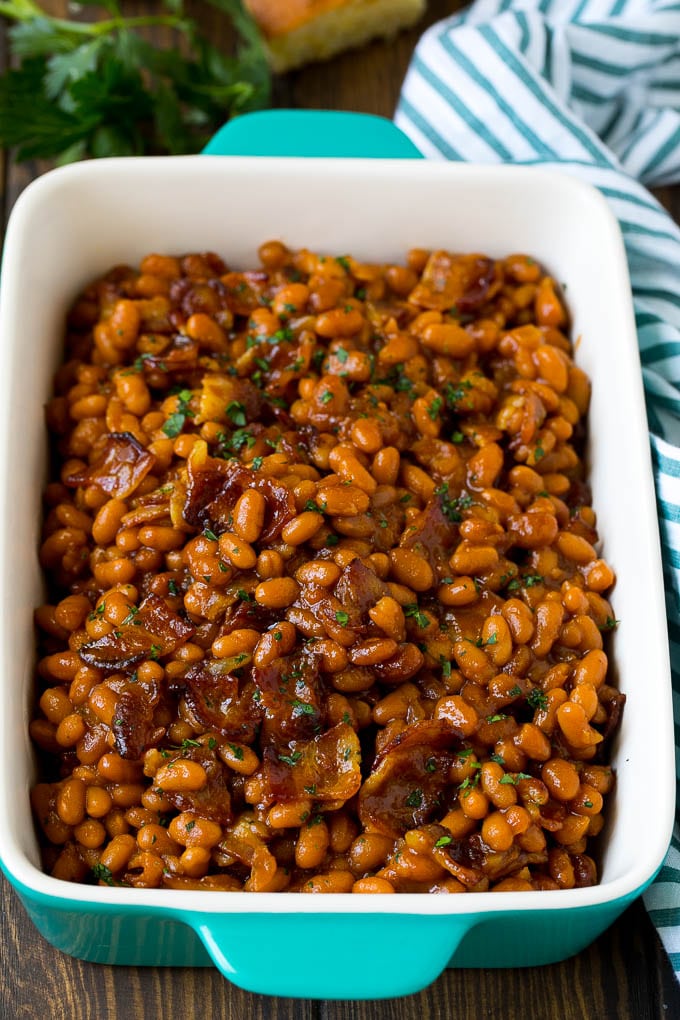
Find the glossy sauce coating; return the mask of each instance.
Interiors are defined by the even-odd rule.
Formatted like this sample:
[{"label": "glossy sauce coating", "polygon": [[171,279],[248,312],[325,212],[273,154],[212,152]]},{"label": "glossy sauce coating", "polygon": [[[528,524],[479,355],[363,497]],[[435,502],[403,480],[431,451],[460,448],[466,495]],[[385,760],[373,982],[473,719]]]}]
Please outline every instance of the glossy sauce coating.
[{"label": "glossy sauce coating", "polygon": [[613,782],[606,751],[625,699],[609,682],[605,636],[617,623],[607,597],[615,575],[598,551],[598,537],[581,455],[591,383],[572,360],[567,311],[555,283],[531,257],[410,251],[403,264],[375,265],[268,242],[260,248],[260,268],[234,272],[215,254],[148,255],[137,269],[117,267],[85,289],[68,316],[66,355],[47,414],[56,453],[40,553],[52,598],[35,613],[43,648],[32,737],[43,753],[43,778],[31,795],[43,836],[45,868],[62,879],[150,887],[271,891],[389,893],[573,888],[598,881],[591,843],[603,826],[602,807]]}]

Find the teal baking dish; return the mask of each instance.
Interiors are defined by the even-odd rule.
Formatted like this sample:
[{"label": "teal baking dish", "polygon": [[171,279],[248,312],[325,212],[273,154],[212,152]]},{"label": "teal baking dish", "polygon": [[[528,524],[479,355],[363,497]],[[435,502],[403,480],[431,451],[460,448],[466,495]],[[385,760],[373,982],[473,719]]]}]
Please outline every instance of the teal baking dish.
[{"label": "teal baking dish", "polygon": [[[0,672],[4,709],[0,719],[0,862],[37,928],[58,950],[101,964],[215,966],[236,985],[255,992],[305,998],[380,998],[414,993],[435,979],[445,967],[532,967],[576,954],[603,931],[650,882],[664,858],[672,827],[675,790],[671,693],[658,530],[629,281],[619,228],[598,192],[568,177],[534,168],[475,166],[425,162],[389,122],[343,114],[282,113],[242,118],[216,136],[204,156],[97,161],[55,170],[30,186],[14,208],[6,239],[0,306],[0,601]],[[117,262],[132,262],[150,251],[216,250],[233,266],[252,265],[258,244],[272,237],[330,252],[350,252],[363,259],[397,260],[411,246],[484,251],[496,256],[523,249],[542,261],[567,288],[580,363],[594,381],[589,448],[593,494],[606,556],[618,573],[613,605],[620,622],[612,647],[618,681],[628,700],[613,755],[618,779],[602,841],[601,882],[593,888],[554,892],[379,896],[217,893],[76,886],[43,875],[27,797],[36,770],[28,735],[35,650],[31,616],[43,589],[36,557],[46,453],[42,410],[58,360],[62,318],[71,298],[86,281]]]}]

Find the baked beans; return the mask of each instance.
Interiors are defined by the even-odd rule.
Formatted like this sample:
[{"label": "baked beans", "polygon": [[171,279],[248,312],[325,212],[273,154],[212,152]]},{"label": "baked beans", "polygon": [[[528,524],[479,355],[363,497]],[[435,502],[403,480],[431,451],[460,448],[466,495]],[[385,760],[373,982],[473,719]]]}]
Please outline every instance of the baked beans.
[{"label": "baked beans", "polygon": [[46,414],[57,466],[48,486],[40,557],[51,596],[36,612],[41,652],[32,736],[45,767],[32,796],[47,871],[61,879],[147,887],[366,894],[572,888],[598,881],[592,846],[613,781],[607,750],[625,700],[608,677],[607,634],[618,623],[607,597],[615,578],[601,551],[582,456],[590,383],[572,359],[568,313],[558,286],[533,258],[412,250],[403,264],[367,265],[350,256],[331,257],[272,241],[261,245],[259,268],[237,272],[215,254],[148,255],[137,269],[119,265],[83,290],[67,319],[65,358]]}]

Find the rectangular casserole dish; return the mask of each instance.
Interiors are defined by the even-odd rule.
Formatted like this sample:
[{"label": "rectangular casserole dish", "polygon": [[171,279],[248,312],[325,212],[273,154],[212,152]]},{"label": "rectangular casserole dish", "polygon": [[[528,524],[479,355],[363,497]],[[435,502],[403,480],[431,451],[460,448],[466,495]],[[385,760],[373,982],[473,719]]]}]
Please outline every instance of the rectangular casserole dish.
[{"label": "rectangular casserole dish", "polygon": [[[413,993],[434,980],[446,966],[532,966],[556,961],[578,952],[602,932],[649,883],[662,863],[672,828],[675,789],[671,698],[661,563],[639,360],[625,255],[619,229],[599,192],[572,179],[539,169],[430,163],[414,160],[316,159],[201,156],[97,161],[55,170],[30,186],[16,205],[7,235],[0,307],[0,600],[0,680],[4,710],[0,718],[0,852],[1,864],[38,929],[56,948],[98,963],[178,966],[215,964],[234,983],[253,992],[309,998],[375,998]],[[555,892],[382,896],[210,893],[76,886],[42,874],[28,800],[36,768],[28,735],[35,655],[32,613],[41,600],[42,582],[37,557],[47,448],[43,412],[59,359],[64,316],[70,301],[85,283],[118,262],[134,263],[148,252],[217,251],[234,268],[254,266],[258,244],[271,238],[329,253],[350,253],[363,260],[398,260],[413,246],[504,255],[517,250],[532,254],[566,287],[579,363],[593,380],[589,450],[593,496],[605,556],[619,576],[612,602],[621,625],[611,641],[616,677],[628,700],[614,750],[617,790],[609,800],[598,886]]]}]

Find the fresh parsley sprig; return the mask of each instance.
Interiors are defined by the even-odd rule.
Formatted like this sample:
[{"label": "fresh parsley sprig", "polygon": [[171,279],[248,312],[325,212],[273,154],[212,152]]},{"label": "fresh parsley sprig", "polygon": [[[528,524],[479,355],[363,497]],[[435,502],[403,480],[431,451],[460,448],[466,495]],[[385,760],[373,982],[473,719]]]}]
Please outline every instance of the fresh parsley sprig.
[{"label": "fresh parsley sprig", "polygon": [[[230,16],[237,40],[236,56],[225,55],[200,34],[194,21],[185,16],[181,0],[163,0],[160,13],[130,17],[124,16],[120,0],[80,0],[78,7],[97,6],[109,15],[94,21],[73,21],[49,15],[35,0],[0,0],[0,14],[13,23],[9,31],[10,50],[16,66],[0,77],[0,148],[16,148],[16,159],[55,158],[61,163],[89,157],[193,152],[199,150],[218,126],[235,114],[266,106],[270,95],[270,76],[263,43],[253,20],[245,12],[239,0],[205,0]],[[156,27],[171,30],[176,44],[160,50],[145,37],[144,30]]]}]

